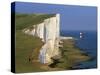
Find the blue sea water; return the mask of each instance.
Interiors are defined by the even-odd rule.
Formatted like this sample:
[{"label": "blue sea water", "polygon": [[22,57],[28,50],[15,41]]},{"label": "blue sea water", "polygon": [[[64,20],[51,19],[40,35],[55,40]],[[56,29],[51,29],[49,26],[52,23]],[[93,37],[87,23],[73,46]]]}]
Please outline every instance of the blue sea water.
[{"label": "blue sea water", "polygon": [[[61,30],[61,36],[70,36],[76,38],[75,42],[77,43],[75,45],[81,49],[79,50],[82,50],[83,51],[91,57],[91,60],[85,61],[86,62],[81,62],[77,64],[72,68],[77,69],[83,69],[96,68],[97,66],[97,31],[67,31],[63,30],[62,32]],[[80,38],[80,32],[84,33],[82,34],[82,38]]]}]

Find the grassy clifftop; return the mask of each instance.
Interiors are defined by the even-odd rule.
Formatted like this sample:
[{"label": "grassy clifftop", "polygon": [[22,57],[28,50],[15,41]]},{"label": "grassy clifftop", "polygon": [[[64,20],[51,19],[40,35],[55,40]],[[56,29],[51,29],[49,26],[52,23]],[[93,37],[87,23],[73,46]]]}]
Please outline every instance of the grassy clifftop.
[{"label": "grassy clifftop", "polygon": [[16,14],[15,17],[15,21],[16,29],[19,30],[24,28],[31,27],[33,25],[39,24],[40,23],[44,21],[45,19],[55,16],[55,14]]},{"label": "grassy clifftop", "polygon": [[15,23],[16,31],[15,35],[16,39],[16,57],[15,55],[16,59],[16,65],[15,63],[16,68],[16,72],[27,72],[44,71],[44,70],[40,68],[41,63],[40,65],[40,63],[36,63],[32,64],[29,60],[30,57],[30,59],[32,58],[33,60],[33,56],[35,60],[36,59],[38,58],[38,55],[40,51],[39,51],[43,44],[43,43],[40,38],[31,36],[32,35],[27,35],[22,32],[22,29],[29,27],[32,27],[30,26],[38,24],[42,22],[44,21],[42,20],[55,16],[54,14],[16,14],[15,17]]}]

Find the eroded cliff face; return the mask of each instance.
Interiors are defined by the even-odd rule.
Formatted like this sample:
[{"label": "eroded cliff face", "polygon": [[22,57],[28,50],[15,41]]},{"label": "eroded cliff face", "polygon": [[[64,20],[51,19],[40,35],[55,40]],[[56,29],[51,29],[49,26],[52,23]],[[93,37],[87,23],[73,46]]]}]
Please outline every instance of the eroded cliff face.
[{"label": "eroded cliff face", "polygon": [[60,20],[60,16],[61,15],[57,14],[55,16],[44,20],[42,23],[35,25],[34,24],[32,29],[27,28],[23,30],[25,34],[27,34],[39,37],[40,39],[41,37],[41,39],[44,43],[44,44],[40,50],[39,58],[40,62],[45,64],[46,63],[51,63],[52,61],[52,59],[51,58],[59,55],[60,54],[59,47],[59,41],[60,33],[59,35],[60,30],[59,32],[60,22],[59,18]]}]

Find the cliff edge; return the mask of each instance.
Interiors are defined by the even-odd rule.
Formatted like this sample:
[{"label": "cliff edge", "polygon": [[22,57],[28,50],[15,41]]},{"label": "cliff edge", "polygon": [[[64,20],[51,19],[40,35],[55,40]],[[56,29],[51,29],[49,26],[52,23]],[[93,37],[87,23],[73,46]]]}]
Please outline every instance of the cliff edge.
[{"label": "cliff edge", "polygon": [[44,43],[45,44],[41,47],[39,57],[38,57],[40,62],[44,64],[47,63],[52,63],[52,59],[50,58],[57,56],[61,55],[60,54],[59,47],[59,40],[60,42],[59,38],[60,34],[59,35],[60,31],[58,30],[60,30],[59,26],[60,28],[60,16],[61,15],[57,14],[55,16],[45,19],[44,21],[38,24],[32,26],[30,30],[30,28],[25,28],[23,31],[24,33],[30,35],[39,37]]}]

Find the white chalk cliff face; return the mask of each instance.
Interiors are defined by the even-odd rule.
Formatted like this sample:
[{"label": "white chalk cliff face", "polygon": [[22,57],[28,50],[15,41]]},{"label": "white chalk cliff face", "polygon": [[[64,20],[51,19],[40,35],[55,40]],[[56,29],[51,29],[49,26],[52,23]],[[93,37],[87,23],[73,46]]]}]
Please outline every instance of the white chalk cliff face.
[{"label": "white chalk cliff face", "polygon": [[58,14],[55,15],[57,16],[51,17],[49,18],[44,20],[42,23],[35,25],[33,25],[33,29],[31,29],[31,30],[26,28],[25,30],[24,28],[24,33],[35,36],[37,36],[42,39],[42,40],[44,43],[44,44],[40,50],[39,58],[40,62],[45,64],[46,63],[51,63],[52,62],[51,57],[58,56],[60,54],[59,49],[59,39],[60,33],[59,35],[60,30],[59,32],[60,28],[59,30],[60,25],[60,21],[59,18],[60,20],[60,15]]}]

